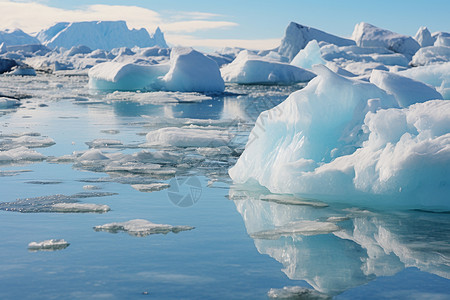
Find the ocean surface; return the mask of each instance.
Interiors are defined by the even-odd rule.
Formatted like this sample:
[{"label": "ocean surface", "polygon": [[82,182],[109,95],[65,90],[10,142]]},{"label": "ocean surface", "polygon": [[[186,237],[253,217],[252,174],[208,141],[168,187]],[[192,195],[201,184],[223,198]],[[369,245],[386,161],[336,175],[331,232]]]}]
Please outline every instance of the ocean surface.
[{"label": "ocean surface", "polygon": [[[293,91],[303,88],[301,84],[292,86],[228,85],[224,95],[129,92],[97,93],[87,89],[87,75],[61,73],[26,77],[0,76],[0,93],[21,98],[21,107],[0,110],[0,150],[17,154],[15,161],[0,159],[0,299],[267,299],[269,295],[288,296],[294,299],[450,299],[450,212],[387,209],[348,205],[345,201],[329,204],[317,199],[301,199],[283,195],[273,195],[264,188],[252,183],[241,186],[234,185],[226,173],[242,152],[259,113],[280,103]],[[212,143],[190,139],[190,145],[179,147],[169,144],[148,144],[146,138],[148,132],[168,127],[216,134]],[[193,226],[190,230],[147,231],[140,229],[93,230],[95,226],[137,219],[175,226]],[[103,213],[55,210],[54,203],[83,203],[107,205],[111,210]],[[70,243],[69,247],[29,250],[28,243],[61,238]],[[26,147],[43,155],[40,159],[31,160],[21,156],[19,147]],[[188,130],[170,138],[172,142],[186,138]],[[95,159],[81,158],[88,149]],[[306,289],[284,288],[295,286]]]}]

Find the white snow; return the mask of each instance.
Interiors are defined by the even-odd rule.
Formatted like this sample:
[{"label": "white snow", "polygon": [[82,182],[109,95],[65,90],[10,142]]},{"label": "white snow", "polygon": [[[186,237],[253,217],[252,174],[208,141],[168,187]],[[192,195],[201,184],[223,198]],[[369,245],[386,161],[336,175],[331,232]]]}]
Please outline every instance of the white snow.
[{"label": "white snow", "polygon": [[232,140],[233,136],[229,132],[221,130],[193,127],[186,127],[182,128],[172,127],[168,127],[162,128],[150,132],[145,136],[149,145],[160,145],[182,147],[210,147],[225,146]]},{"label": "white snow", "polygon": [[16,107],[21,105],[21,103],[19,100],[10,98],[2,97],[0,97],[0,109],[3,109]]},{"label": "white snow", "polygon": [[[294,93],[285,101],[271,110],[262,113],[258,119],[243,153],[236,164],[228,173],[237,184],[255,180],[274,193],[298,194],[306,197],[332,199],[343,197],[348,201],[373,201],[374,206],[385,199],[386,204],[404,206],[450,206],[445,200],[449,192],[448,176],[450,160],[450,101],[436,100],[415,104],[407,108],[380,110],[380,108],[399,107],[394,97],[372,84],[342,77],[330,71],[326,67],[318,65],[313,69],[319,76],[311,81],[304,89]],[[432,201],[428,196],[429,192],[434,194]]]},{"label": "white snow", "polygon": [[379,28],[373,25],[363,22],[356,24],[352,35],[352,39],[355,40],[357,45],[363,47],[384,47],[395,52],[404,54],[408,57],[412,57],[415,53],[420,47],[417,41],[412,38],[412,37],[392,32],[388,30]]},{"label": "white snow", "polygon": [[163,35],[158,28],[153,37],[150,36],[146,29],[128,29],[127,24],[123,21],[91,21],[87,22],[75,22],[71,23],[65,22],[58,23],[38,33],[37,38],[45,45],[52,48],[62,47],[69,49],[75,46],[84,45],[94,50],[99,49],[110,50],[114,48],[125,47],[131,48],[135,46],[144,47],[149,47],[157,45],[167,48]]},{"label": "white snow", "polygon": [[30,242],[28,245],[28,249],[31,251],[51,251],[63,249],[67,248],[70,244],[63,239],[49,239],[51,240],[46,240],[39,242]]},{"label": "white snow", "polygon": [[311,69],[314,64],[324,64],[326,63],[323,59],[321,55],[320,48],[318,43],[316,40],[312,40],[306,45],[304,49],[300,50],[297,55],[293,58],[290,64],[301,68],[307,69]]},{"label": "white snow", "polygon": [[416,34],[414,38],[419,44],[422,48],[423,47],[433,46],[434,42],[435,42],[431,35],[431,34],[427,27],[420,27]]},{"label": "white snow", "polygon": [[110,207],[107,205],[103,205],[87,203],[57,203],[52,205],[52,211],[54,212],[75,213],[104,213],[110,211]]},{"label": "white snow", "polygon": [[250,54],[248,51],[241,51],[234,61],[228,65],[224,66],[221,70],[222,76],[226,82],[244,84],[290,84],[298,82],[306,82],[312,79],[316,75],[311,72],[295,66],[275,61],[268,58]]},{"label": "white snow", "polygon": [[110,223],[94,227],[94,230],[99,231],[106,231],[116,233],[114,232],[122,231],[126,232],[131,235],[140,237],[147,236],[153,234],[166,234],[170,232],[177,233],[181,231],[186,231],[194,229],[194,227],[188,226],[175,226],[164,224],[158,224],[142,219],[135,219],[126,222],[122,222]]},{"label": "white snow", "polygon": [[315,40],[318,42],[324,42],[340,46],[348,46],[356,44],[354,41],[336,36],[322,31],[317,29],[305,26],[292,22],[291,22],[286,29],[285,34],[278,49],[278,52],[289,59],[289,61],[293,59],[301,49],[303,49],[311,40]]},{"label": "white snow", "polygon": [[420,66],[441,63],[450,62],[450,47],[446,46],[432,46],[428,47],[420,48],[412,58],[411,65],[414,66]]},{"label": "white snow", "polygon": [[369,81],[395,97],[400,107],[407,107],[412,104],[437,99],[443,99],[441,94],[436,91],[434,87],[428,85],[418,81],[397,74],[379,70],[373,70]]}]

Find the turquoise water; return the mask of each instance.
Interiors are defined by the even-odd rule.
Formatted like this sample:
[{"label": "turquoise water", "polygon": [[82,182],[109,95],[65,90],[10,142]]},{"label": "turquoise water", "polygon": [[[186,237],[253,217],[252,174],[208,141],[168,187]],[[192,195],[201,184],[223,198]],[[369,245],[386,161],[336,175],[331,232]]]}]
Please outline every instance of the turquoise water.
[{"label": "turquoise water", "polygon": [[[107,204],[112,210],[106,213],[22,213],[0,210],[0,299],[146,299],[267,299],[269,290],[293,285],[317,290],[321,296],[342,299],[450,299],[450,214],[419,211],[384,211],[377,208],[348,206],[344,203],[327,206],[322,202],[308,200],[302,205],[294,205],[289,197],[270,198],[268,191],[258,186],[233,186],[225,172],[235,162],[259,113],[281,102],[293,91],[302,87],[227,86],[227,94],[198,102],[145,104],[133,100],[134,95],[123,95],[124,100],[120,101],[86,91],[87,77],[40,75],[35,78],[0,77],[0,93],[23,97],[23,107],[1,111],[0,115],[2,140],[13,133],[36,132],[53,139],[56,145],[33,149],[48,157],[45,161],[4,163],[0,165],[1,204],[19,199],[62,194],[68,196],[83,192],[107,192],[115,195],[78,199],[83,203]],[[177,168],[175,177],[153,176],[128,172],[107,172],[70,161],[64,163],[56,158],[89,149],[85,143],[99,138],[119,140],[123,145],[119,147],[107,146],[102,152],[131,154],[143,151],[161,150],[182,155],[181,164],[163,165],[163,169]],[[234,138],[228,145],[232,152],[206,157],[199,155],[196,148],[158,147],[144,147],[146,133],[157,128],[194,124],[205,127],[201,120],[209,120],[214,129],[230,132]],[[95,232],[92,227],[113,222],[124,222],[135,219],[143,219],[162,224],[194,226],[194,230],[138,237],[125,233]],[[30,252],[27,248],[29,242],[63,238],[71,244],[64,250]],[[192,205],[181,207],[174,204],[170,193],[186,195],[194,191],[183,180],[195,177],[199,181]],[[136,190],[130,184],[156,182],[174,184],[174,178],[180,185],[180,191],[169,189],[148,193]],[[286,225],[312,221],[313,230],[309,232],[287,232]],[[317,232],[317,223],[336,226],[337,230]],[[95,185],[99,190],[85,190],[85,185]],[[11,170],[27,171],[14,174],[4,175]]]}]

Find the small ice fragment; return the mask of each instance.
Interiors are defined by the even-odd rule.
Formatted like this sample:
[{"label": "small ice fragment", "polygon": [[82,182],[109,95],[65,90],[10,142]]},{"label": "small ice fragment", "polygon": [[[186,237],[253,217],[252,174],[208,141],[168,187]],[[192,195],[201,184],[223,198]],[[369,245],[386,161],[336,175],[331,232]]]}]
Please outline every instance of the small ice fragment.
[{"label": "small ice fragment", "polygon": [[267,194],[269,195],[264,195],[260,197],[260,200],[272,202],[279,204],[290,205],[301,205],[317,207],[327,207],[328,205],[322,202],[307,200],[288,195],[276,194]]},{"label": "small ice fragment", "polygon": [[39,251],[50,251],[61,250],[66,248],[71,244],[69,243],[63,239],[49,239],[51,240],[46,240],[39,242],[29,242],[28,247],[29,251],[34,251],[32,252]]},{"label": "small ice fragment", "polygon": [[283,236],[300,235],[309,236],[313,235],[326,234],[334,232],[339,230],[339,228],[336,224],[329,222],[324,222],[306,220],[290,222],[282,226],[278,226],[271,230],[267,230],[261,231],[251,234],[251,237],[255,239],[264,239],[273,240],[278,239]]},{"label": "small ice fragment", "polygon": [[169,184],[165,183],[152,183],[150,184],[135,184],[131,185],[133,188],[141,192],[149,192],[158,191],[169,188],[170,186]]},{"label": "small ice fragment", "polygon": [[52,206],[53,210],[51,211],[55,212],[74,213],[105,213],[109,211],[110,211],[110,207],[108,205],[104,205],[85,203],[57,203]]},{"label": "small ice fragment", "polygon": [[331,299],[331,297],[325,294],[315,291],[315,290],[298,286],[292,286],[288,287],[284,287],[281,289],[273,289],[275,288],[270,289],[268,293],[268,297],[272,299],[292,299],[315,300],[322,300]]},{"label": "small ice fragment", "polygon": [[166,234],[170,232],[177,233],[181,231],[186,231],[194,229],[194,227],[188,226],[173,226],[165,224],[156,224],[146,220],[140,219],[136,219],[125,222],[117,223],[110,223],[94,227],[94,231],[105,231],[113,233],[116,233],[120,231],[124,231],[133,236],[144,237],[153,234]]},{"label": "small ice fragment", "polygon": [[85,185],[84,184],[83,189],[88,190],[96,190],[101,189],[101,187],[94,185]]}]

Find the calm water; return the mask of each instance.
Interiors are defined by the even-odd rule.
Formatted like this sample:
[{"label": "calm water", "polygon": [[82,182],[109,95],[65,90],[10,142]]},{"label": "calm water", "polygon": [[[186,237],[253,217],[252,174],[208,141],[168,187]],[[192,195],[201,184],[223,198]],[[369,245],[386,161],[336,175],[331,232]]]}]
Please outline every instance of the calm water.
[{"label": "calm water", "polygon": [[[87,77],[42,75],[35,78],[0,77],[0,93],[22,97],[23,107],[0,111],[1,129],[0,145],[5,149],[6,141],[14,134],[32,132],[52,138],[56,144],[33,149],[48,157],[45,161],[4,163],[0,165],[0,202],[11,202],[20,199],[62,194],[68,196],[83,192],[115,193],[111,195],[77,199],[84,203],[107,204],[112,210],[104,214],[86,213],[23,213],[0,210],[0,299],[233,299],[268,299],[268,290],[292,286],[311,287],[322,294],[339,299],[450,299],[450,214],[418,211],[387,211],[337,204],[328,206],[316,201],[294,206],[289,197],[271,197],[264,188],[252,185],[233,186],[225,171],[236,162],[259,113],[281,102],[293,91],[302,87],[228,86],[226,95],[202,100],[200,95],[161,94],[151,97],[143,93],[94,94],[87,90]],[[111,171],[110,166],[85,165],[74,160],[72,152],[89,150],[87,143],[97,139],[118,140],[121,144],[107,143],[101,147],[103,153],[122,153],[128,160],[135,152],[160,150],[178,155],[178,162],[160,163],[163,173],[153,174],[136,172],[131,170]],[[197,128],[220,130],[227,133],[226,146],[215,152],[216,147],[195,147],[181,148],[144,145],[146,132],[164,127],[183,127],[192,124]],[[194,226],[194,230],[138,237],[125,233],[95,232],[92,227],[113,222],[124,222],[133,219],[145,219],[155,223]],[[63,238],[71,244],[64,250],[31,252],[27,248],[28,242]],[[339,230],[289,233],[290,225],[308,221],[335,225]],[[142,193],[130,185],[155,182],[172,184],[169,189]],[[176,196],[192,195],[190,204],[176,205]],[[85,190],[85,185],[95,185],[99,190]],[[39,199],[32,204],[39,209]],[[142,168],[148,167],[151,162],[144,162]],[[72,157],[63,162],[61,156]]]}]

